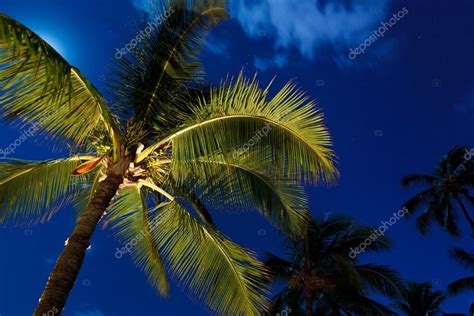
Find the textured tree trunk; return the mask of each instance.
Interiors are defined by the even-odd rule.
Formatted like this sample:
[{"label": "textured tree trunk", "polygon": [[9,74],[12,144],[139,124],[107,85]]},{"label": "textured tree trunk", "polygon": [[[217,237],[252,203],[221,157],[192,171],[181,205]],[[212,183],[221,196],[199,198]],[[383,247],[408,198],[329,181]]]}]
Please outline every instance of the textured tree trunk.
[{"label": "textured tree trunk", "polygon": [[99,221],[109,205],[123,180],[122,172],[108,176],[104,181],[100,183],[90,202],[79,219],[76,226],[69,238],[67,244],[58,259],[52,272],[49,277],[48,281],[33,315],[38,316],[60,315],[65,305],[66,301],[75,281],[84,260],[86,249],[90,246],[89,242]]},{"label": "textured tree trunk", "polygon": [[306,293],[306,316],[312,316],[313,314],[313,313],[314,293],[310,290],[307,290]]}]

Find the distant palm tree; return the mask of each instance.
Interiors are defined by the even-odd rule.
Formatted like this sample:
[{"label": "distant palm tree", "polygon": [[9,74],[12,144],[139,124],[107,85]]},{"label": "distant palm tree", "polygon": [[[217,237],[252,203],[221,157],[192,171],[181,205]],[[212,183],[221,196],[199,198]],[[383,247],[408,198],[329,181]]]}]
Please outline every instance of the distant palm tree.
[{"label": "distant palm tree", "polygon": [[[474,291],[474,276],[467,277],[462,278],[453,282],[448,285],[448,291],[447,291],[449,295],[456,295],[462,292],[467,291]],[[459,248],[451,249],[451,256],[466,268],[470,270],[470,271],[474,273],[474,252],[470,253],[464,250]]]},{"label": "distant palm tree", "polygon": [[404,205],[409,211],[408,215],[412,214],[417,210],[426,206],[425,210],[417,219],[417,226],[419,231],[424,234],[428,231],[433,221],[435,221],[445,229],[450,234],[454,236],[460,236],[460,230],[457,221],[458,217],[456,207],[457,206],[474,233],[474,222],[471,215],[466,206],[466,202],[474,206],[474,198],[468,190],[474,186],[474,157],[471,159],[466,158],[467,148],[460,147],[456,147],[443,157],[433,175],[428,175],[416,174],[407,176],[402,179],[402,185],[406,187],[415,184],[422,184],[428,186],[428,188],[409,199]]},{"label": "distant palm tree", "polygon": [[155,10],[163,17],[137,39],[129,54],[117,61],[116,74],[112,78],[114,113],[102,96],[78,69],[67,63],[50,45],[26,27],[8,16],[0,14],[0,114],[9,121],[24,126],[32,124],[45,135],[70,148],[70,157],[37,162],[11,159],[0,163],[0,223],[31,224],[46,221],[61,207],[70,203],[83,206],[76,225],[54,267],[34,314],[41,315],[62,311],[82,264],[93,233],[101,218],[129,242],[115,256],[131,252],[138,266],[145,271],[151,284],[163,295],[169,294],[168,272],[181,284],[218,313],[251,315],[265,306],[268,275],[264,266],[250,253],[229,240],[216,229],[208,208],[245,209],[253,206],[284,231],[294,235],[303,233],[306,218],[304,189],[294,183],[315,183],[322,179],[330,183],[336,176],[330,138],[322,117],[312,102],[290,83],[270,98],[268,88],[261,90],[256,79],[248,80],[241,76],[235,81],[230,79],[202,94],[202,70],[198,59],[207,32],[227,17],[225,0],[173,0],[156,3]]},{"label": "distant palm tree", "polygon": [[401,289],[402,299],[393,304],[393,306],[400,310],[405,316],[433,316],[442,314],[441,306],[446,299],[445,295],[440,290],[433,291],[431,284],[427,282],[423,283],[408,282],[405,287]]},{"label": "distant palm tree", "polygon": [[403,283],[397,273],[389,267],[375,264],[359,264],[356,254],[352,255],[354,249],[361,246],[367,252],[376,252],[389,249],[389,241],[383,236],[376,236],[374,230],[367,227],[359,227],[350,219],[339,217],[335,217],[324,220],[312,220],[309,224],[304,238],[288,242],[289,260],[284,259],[269,253],[266,263],[277,281],[284,281],[286,285],[284,289],[274,297],[272,308],[274,314],[287,308],[291,309],[291,315],[350,315],[354,313],[361,315],[390,315],[394,313],[389,310],[368,296],[374,293],[385,295],[392,298],[396,298],[398,294],[398,289]]}]

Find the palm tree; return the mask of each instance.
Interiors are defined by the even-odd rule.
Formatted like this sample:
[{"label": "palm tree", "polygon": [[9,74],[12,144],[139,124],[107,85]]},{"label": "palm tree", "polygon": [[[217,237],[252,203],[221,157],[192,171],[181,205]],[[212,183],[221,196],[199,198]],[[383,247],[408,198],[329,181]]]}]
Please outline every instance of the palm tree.
[{"label": "palm tree", "polygon": [[368,297],[374,293],[381,294],[393,298],[397,297],[399,288],[403,283],[395,271],[385,266],[374,264],[360,264],[354,251],[358,246],[369,252],[376,252],[389,249],[390,245],[389,241],[383,236],[377,236],[375,231],[367,227],[356,226],[351,219],[340,217],[335,217],[324,220],[311,220],[306,229],[304,238],[289,241],[288,248],[290,254],[288,260],[269,253],[266,263],[276,280],[284,281],[286,285],[284,289],[274,297],[272,308],[274,313],[289,307],[294,315],[303,315],[303,306],[307,315],[339,315],[355,313],[363,315],[393,315],[392,311]]},{"label": "palm tree", "polygon": [[446,299],[445,295],[440,290],[433,291],[431,283],[426,282],[424,283],[408,282],[401,290],[402,299],[393,304],[397,308],[405,315],[410,316],[430,316],[439,315],[442,313],[441,306]]},{"label": "palm tree", "polygon": [[415,184],[422,184],[428,186],[428,188],[409,199],[404,205],[409,211],[408,215],[412,214],[417,210],[425,206],[427,207],[422,214],[417,218],[417,228],[423,234],[427,233],[433,221],[435,221],[453,236],[460,236],[460,230],[457,221],[458,216],[456,206],[460,209],[466,221],[474,232],[474,222],[470,214],[465,205],[466,201],[474,206],[474,197],[470,194],[469,190],[474,184],[474,165],[472,159],[466,159],[466,152],[470,152],[465,148],[461,147],[456,147],[443,157],[433,175],[429,175],[415,174],[407,176],[402,179],[402,185],[406,187]]},{"label": "palm tree", "polygon": [[101,218],[130,244],[121,249],[131,252],[137,265],[146,273],[150,282],[161,295],[168,295],[168,272],[180,284],[220,314],[252,314],[265,307],[268,272],[252,253],[232,242],[217,230],[211,216],[210,207],[234,210],[254,207],[278,227],[290,234],[301,234],[306,218],[304,189],[297,183],[331,182],[337,177],[329,133],[324,126],[322,116],[311,101],[290,83],[270,98],[269,87],[261,90],[255,78],[250,80],[241,75],[236,79],[225,80],[220,86],[203,90],[202,71],[198,58],[208,31],[227,17],[225,0],[172,0],[167,3],[155,2],[156,12],[167,17],[138,41],[132,51],[118,61],[111,81],[114,93],[108,102],[77,68],[73,67],[39,36],[9,16],[0,15],[0,94],[1,114],[7,121],[24,126],[34,124],[41,132],[34,135],[49,136],[56,144],[70,149],[69,157],[38,162],[9,159],[0,163],[0,223],[35,224],[49,219],[60,208],[71,203],[82,207],[77,223],[51,273],[34,314],[43,315],[52,310],[62,311],[82,264],[93,233]]},{"label": "palm tree", "polygon": [[[447,291],[448,295],[456,295],[465,291],[474,290],[474,275],[469,277],[462,278],[453,282],[448,285],[448,289]],[[472,272],[474,272],[474,252],[470,253],[462,249],[458,248],[455,248],[450,251],[451,256],[461,264]],[[474,301],[473,304],[474,307]]]}]

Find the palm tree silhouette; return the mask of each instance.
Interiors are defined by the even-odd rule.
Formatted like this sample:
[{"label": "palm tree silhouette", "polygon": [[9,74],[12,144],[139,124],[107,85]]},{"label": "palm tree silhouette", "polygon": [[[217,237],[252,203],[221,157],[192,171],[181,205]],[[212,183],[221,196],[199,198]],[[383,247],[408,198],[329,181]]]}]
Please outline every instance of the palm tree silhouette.
[{"label": "palm tree silhouette", "polygon": [[468,149],[464,147],[456,147],[443,157],[440,162],[433,175],[415,174],[407,176],[402,179],[402,185],[406,187],[416,184],[421,184],[427,186],[425,190],[417,194],[403,204],[409,211],[408,215],[412,214],[419,209],[426,207],[422,214],[416,220],[418,230],[423,234],[427,233],[434,220],[449,233],[453,236],[460,236],[460,229],[457,220],[458,207],[474,233],[474,222],[470,213],[466,207],[466,202],[474,206],[474,199],[469,190],[474,184],[474,159],[466,159],[466,153]]},{"label": "palm tree silhouette", "polygon": [[302,239],[289,240],[288,244],[289,260],[285,259],[269,253],[266,263],[277,281],[284,281],[287,286],[273,298],[272,311],[276,313],[287,308],[291,309],[292,315],[307,315],[336,315],[356,313],[362,315],[394,315],[390,310],[369,297],[375,293],[394,298],[398,297],[398,289],[403,283],[397,273],[389,267],[375,264],[359,264],[357,257],[351,256],[351,251],[370,240],[370,244],[365,248],[366,252],[376,252],[390,249],[389,240],[382,236],[374,238],[375,234],[373,229],[356,225],[352,219],[336,216],[322,220],[311,220]]},{"label": "palm tree silhouette", "polygon": [[425,282],[423,283],[409,282],[401,289],[401,294],[402,298],[394,303],[393,306],[400,310],[405,316],[433,316],[441,313],[441,306],[446,299],[445,295],[440,290],[433,291],[431,283]]}]

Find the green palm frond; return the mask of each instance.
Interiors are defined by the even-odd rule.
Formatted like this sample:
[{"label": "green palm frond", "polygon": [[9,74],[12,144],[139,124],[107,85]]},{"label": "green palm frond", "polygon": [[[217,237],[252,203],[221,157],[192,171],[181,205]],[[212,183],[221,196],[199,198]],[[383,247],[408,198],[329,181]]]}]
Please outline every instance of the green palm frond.
[{"label": "green palm frond", "polygon": [[103,98],[88,80],[75,68],[70,65],[47,43],[36,34],[17,21],[3,14],[0,14],[0,78],[0,112],[7,120],[21,125],[34,124],[44,133],[58,139],[73,141],[75,145],[82,145],[94,129],[99,129],[108,134],[118,148],[119,130]]},{"label": "green palm frond", "polygon": [[87,180],[82,189],[77,195],[76,199],[72,201],[72,205],[76,212],[76,220],[80,220],[79,219],[83,212],[92,200],[94,194],[97,189],[101,179],[105,174],[106,167],[101,164],[92,172],[86,173],[88,174],[83,175]]},{"label": "green palm frond", "polygon": [[168,296],[169,292],[169,282],[167,276],[165,267],[157,245],[152,235],[155,223],[151,220],[155,210],[149,210],[146,203],[145,196],[139,185],[131,188],[122,189],[118,197],[112,204],[107,215],[106,221],[111,223],[112,228],[116,230],[117,234],[124,243],[120,250],[123,255],[129,252],[133,257],[135,263],[146,274],[151,285],[163,296]]},{"label": "green palm frond", "polygon": [[190,187],[183,183],[182,184],[178,184],[171,180],[172,182],[173,193],[179,197],[180,199],[188,202],[196,212],[202,222],[214,228],[216,227],[212,216],[203,201]]},{"label": "green palm frond", "polygon": [[155,0],[152,5],[151,21],[142,28],[148,32],[139,42],[131,54],[119,59],[118,64],[118,77],[112,88],[117,92],[116,103],[119,109],[128,110],[132,104],[137,119],[145,121],[148,127],[153,127],[160,131],[170,129],[183,121],[189,111],[189,99],[196,84],[202,83],[204,73],[199,56],[204,45],[206,36],[211,29],[227,18],[226,0],[204,0],[200,1],[174,0],[167,1]]},{"label": "green palm frond", "polygon": [[265,296],[268,279],[268,275],[263,265],[251,253],[225,238],[213,228],[203,224],[175,201],[162,207],[154,222],[153,236],[160,248],[162,256],[175,279],[218,313],[224,315],[255,315],[266,308],[266,301]]},{"label": "green palm frond", "polygon": [[191,183],[204,201],[225,209],[238,210],[246,210],[254,207],[272,223],[286,233],[302,234],[307,218],[307,198],[303,187],[284,179],[280,179],[270,173],[271,160],[260,157],[252,156],[236,158],[230,158],[226,161],[222,155],[209,158],[204,158],[191,162],[181,162],[173,165],[172,176],[184,183]]},{"label": "green palm frond", "polygon": [[337,175],[329,133],[323,123],[323,116],[306,96],[289,83],[272,98],[268,98],[268,89],[260,90],[256,79],[246,80],[241,73],[237,80],[223,83],[221,87],[211,91],[209,100],[201,99],[195,107],[193,115],[177,130],[148,148],[136,160],[140,161],[164,144],[172,144],[173,163],[196,161],[218,155],[232,156],[236,149],[257,156],[271,155],[271,172],[279,175],[283,178],[296,181],[303,180],[314,183],[321,179],[332,183]]},{"label": "green palm frond", "polygon": [[87,183],[85,178],[72,176],[72,172],[77,166],[81,164],[81,160],[88,160],[90,157],[78,157],[76,158],[62,159],[38,162],[15,160],[0,163],[0,223],[11,221],[16,224],[31,224],[48,220],[58,209],[66,203],[71,201],[77,196],[81,189],[81,187]]}]

